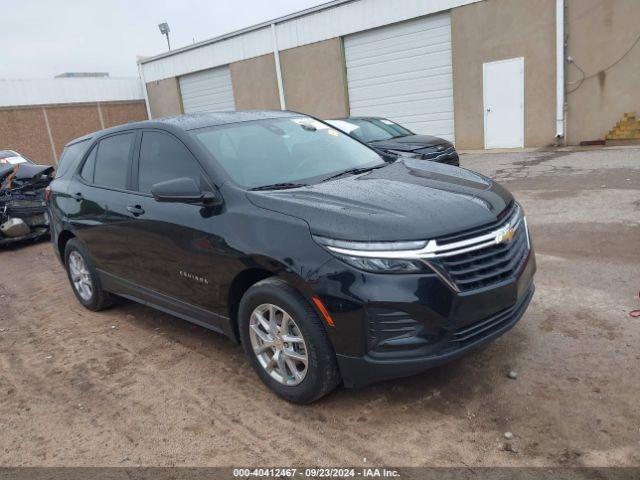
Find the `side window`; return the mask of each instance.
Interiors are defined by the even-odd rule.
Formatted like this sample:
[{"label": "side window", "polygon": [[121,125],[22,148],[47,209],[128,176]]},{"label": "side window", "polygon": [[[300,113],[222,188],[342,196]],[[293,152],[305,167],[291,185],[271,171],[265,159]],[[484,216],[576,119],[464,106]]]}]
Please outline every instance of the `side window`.
[{"label": "side window", "polygon": [[143,193],[150,193],[153,185],[157,183],[183,177],[192,178],[198,185],[202,186],[202,172],[197,162],[182,143],[170,135],[159,132],[145,131],[142,137],[139,162],[138,190]]},{"label": "side window", "polygon": [[131,147],[135,137],[134,133],[130,132],[105,138],[99,142],[97,154],[95,161],[94,174],[94,183],[97,185],[122,189],[126,189],[127,168]]},{"label": "side window", "polygon": [[64,148],[61,158],[60,158],[56,167],[56,178],[59,178],[63,176],[67,173],[80,157],[80,155],[83,151],[87,144],[87,140],[83,140],[83,141],[73,144]]},{"label": "side window", "polygon": [[94,181],[95,160],[96,160],[97,147],[95,145],[84,164],[81,170],[80,175],[85,181],[89,183],[93,183]]}]

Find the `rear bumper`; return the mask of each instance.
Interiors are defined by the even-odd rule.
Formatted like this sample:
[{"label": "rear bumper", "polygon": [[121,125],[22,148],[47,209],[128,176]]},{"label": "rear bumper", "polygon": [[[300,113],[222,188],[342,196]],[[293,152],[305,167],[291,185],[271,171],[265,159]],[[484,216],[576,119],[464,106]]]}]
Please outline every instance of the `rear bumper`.
[{"label": "rear bumper", "polygon": [[[514,306],[497,314],[465,327],[458,332],[452,331],[443,343],[443,347],[438,353],[426,356],[403,358],[376,358],[366,354],[361,357],[356,357],[338,354],[337,358],[345,386],[353,388],[362,387],[378,381],[404,377],[416,374],[451,361],[464,355],[470,351],[495,339],[511,329],[523,316],[534,294],[535,287],[532,280],[525,293]],[[469,341],[458,341],[458,337],[464,339],[469,337],[468,332],[477,331]]]}]

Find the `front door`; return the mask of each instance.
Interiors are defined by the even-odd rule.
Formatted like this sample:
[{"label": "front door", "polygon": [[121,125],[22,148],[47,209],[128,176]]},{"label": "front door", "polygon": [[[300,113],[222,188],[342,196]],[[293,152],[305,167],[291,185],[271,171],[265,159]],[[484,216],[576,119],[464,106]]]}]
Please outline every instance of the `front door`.
[{"label": "front door", "polygon": [[524,146],[524,58],[515,58],[486,63],[483,66],[484,115],[485,148],[518,148]]},{"label": "front door", "polygon": [[138,193],[129,193],[127,200],[127,207],[137,219],[129,232],[130,248],[136,252],[133,279],[134,283],[154,294],[158,294],[171,304],[171,308],[178,308],[174,301],[209,311],[219,310],[220,294],[212,265],[215,236],[211,233],[221,216],[215,215],[211,209],[200,205],[181,203],[159,203],[151,196],[151,189],[154,184],[181,177],[192,178],[204,190],[213,190],[198,162],[180,140],[167,132],[156,130],[143,130],[139,153],[134,162],[134,189]]}]

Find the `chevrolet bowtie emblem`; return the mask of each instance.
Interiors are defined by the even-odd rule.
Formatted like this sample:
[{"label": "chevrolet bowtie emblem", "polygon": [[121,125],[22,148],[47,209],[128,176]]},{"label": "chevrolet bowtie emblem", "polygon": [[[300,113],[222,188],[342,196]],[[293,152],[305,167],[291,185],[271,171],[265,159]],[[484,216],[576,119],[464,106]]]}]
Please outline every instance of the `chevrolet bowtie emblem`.
[{"label": "chevrolet bowtie emblem", "polygon": [[496,237],[496,243],[510,243],[513,239],[515,232],[516,231],[512,228],[507,228],[501,232],[500,231]]}]

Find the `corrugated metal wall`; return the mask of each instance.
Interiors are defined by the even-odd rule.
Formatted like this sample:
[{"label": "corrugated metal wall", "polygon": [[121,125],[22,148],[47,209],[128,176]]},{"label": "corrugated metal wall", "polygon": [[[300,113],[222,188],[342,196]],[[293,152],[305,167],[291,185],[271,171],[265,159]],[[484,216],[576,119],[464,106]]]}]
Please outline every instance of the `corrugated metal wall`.
[{"label": "corrugated metal wall", "polygon": [[[359,0],[323,9],[313,13],[276,23],[276,29],[278,48],[282,50],[343,36],[362,31],[447,10],[464,5],[476,2],[481,0],[404,0],[400,1],[380,0]],[[194,48],[187,48],[170,55],[166,54],[142,61],[142,68],[146,82],[184,75],[193,72],[219,66],[273,52],[270,27],[266,26],[217,41],[206,42]]]}]

